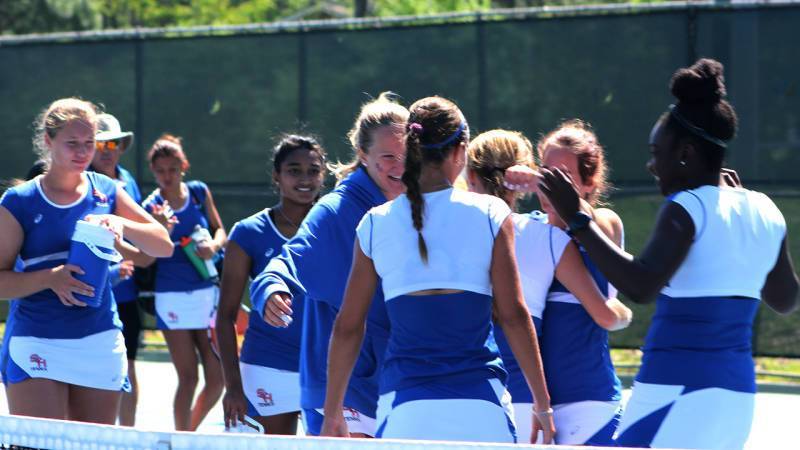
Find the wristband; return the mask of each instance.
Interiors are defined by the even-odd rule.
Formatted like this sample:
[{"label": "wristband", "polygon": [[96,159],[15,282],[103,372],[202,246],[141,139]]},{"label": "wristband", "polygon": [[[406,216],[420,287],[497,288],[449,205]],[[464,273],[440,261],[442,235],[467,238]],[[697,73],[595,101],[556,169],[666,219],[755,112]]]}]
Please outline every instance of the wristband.
[{"label": "wristband", "polygon": [[587,228],[592,220],[592,216],[582,211],[578,211],[575,215],[570,221],[567,225],[566,233],[570,236],[574,236],[574,233],[581,230]]},{"label": "wristband", "polygon": [[546,410],[540,411],[533,410],[533,414],[538,418],[545,418],[553,415],[554,411],[553,411],[552,407],[551,407]]}]

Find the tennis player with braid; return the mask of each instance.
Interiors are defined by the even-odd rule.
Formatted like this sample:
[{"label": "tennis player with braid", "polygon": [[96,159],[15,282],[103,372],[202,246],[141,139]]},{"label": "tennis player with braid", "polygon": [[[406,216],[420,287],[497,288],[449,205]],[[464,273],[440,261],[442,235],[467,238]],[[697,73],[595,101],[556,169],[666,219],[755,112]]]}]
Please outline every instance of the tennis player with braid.
[{"label": "tennis player with braid", "polygon": [[622,292],[637,303],[656,300],[656,311],[644,345],[642,364],[617,432],[617,443],[622,446],[715,449],[743,448],[752,424],[756,385],[751,349],[752,325],[761,300],[779,313],[788,313],[797,307],[800,284],[792,266],[787,243],[787,226],[781,213],[766,195],[742,188],[723,167],[727,144],[735,136],[737,115],[727,100],[721,63],[705,58],[674,73],[670,88],[677,101],[658,119],[650,135],[651,156],[648,166],[666,200],[657,217],[654,231],[639,258],[624,252],[610,242],[581,207],[581,202],[568,176],[560,170],[543,170],[539,187],[602,272]]},{"label": "tennis player with braid", "polygon": [[336,321],[330,347],[323,436],[347,436],[347,425],[341,413],[346,387],[363,340],[366,318],[372,302],[375,290],[382,290],[392,327],[386,357],[381,372],[381,395],[378,408],[378,437],[387,438],[497,442],[517,442],[509,396],[504,385],[506,376],[492,333],[492,314],[494,310],[521,367],[536,401],[534,432],[543,428],[545,444],[552,442],[554,427],[534,328],[522,297],[514,253],[514,232],[510,208],[499,198],[456,190],[452,185],[465,165],[469,131],[465,118],[456,105],[440,96],[421,99],[411,106],[406,142],[407,154],[403,179],[408,193],[370,211],[358,225],[353,264],[342,307]]}]

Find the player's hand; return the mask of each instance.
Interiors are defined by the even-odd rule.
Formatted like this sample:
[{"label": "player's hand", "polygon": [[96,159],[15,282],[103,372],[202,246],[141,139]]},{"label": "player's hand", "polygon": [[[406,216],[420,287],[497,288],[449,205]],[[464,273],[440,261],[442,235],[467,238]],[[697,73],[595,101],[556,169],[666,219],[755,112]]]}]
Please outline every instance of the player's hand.
[{"label": "player's hand", "polygon": [[553,419],[552,409],[537,412],[534,408],[532,420],[532,432],[530,438],[530,443],[535,444],[540,430],[543,435],[543,440],[538,444],[547,445],[554,445],[554,438],[556,431]]},{"label": "player's hand", "polygon": [[217,251],[212,241],[208,240],[204,240],[197,243],[195,253],[202,259],[207,260],[213,258]]},{"label": "player's hand", "polygon": [[282,292],[278,292],[271,294],[266,303],[263,318],[267,323],[275,327],[282,328],[288,327],[293,321],[292,317],[293,312],[291,308],[292,300],[291,296],[289,294]]},{"label": "player's hand", "polygon": [[150,213],[153,218],[168,230],[168,232],[171,232],[175,225],[179,222],[168,202],[165,200],[163,204],[158,204],[152,205]]},{"label": "player's hand", "polygon": [[83,275],[84,271],[80,267],[70,264],[66,264],[50,269],[49,278],[47,285],[48,288],[54,291],[58,298],[67,307],[80,306],[85,307],[87,304],[75,298],[74,294],[79,294],[91,297],[95,296],[95,291],[92,286],[82,282],[73,277],[72,273]]},{"label": "player's hand", "polygon": [[118,216],[111,214],[98,214],[96,215],[88,215],[84,217],[84,220],[93,224],[99,225],[111,231],[114,235],[116,241],[121,241],[123,236],[123,227],[122,219]]},{"label": "player's hand", "polygon": [[339,409],[339,412],[332,415],[325,415],[324,418],[321,431],[320,436],[331,437],[350,437],[347,425],[342,412]]},{"label": "player's hand", "polygon": [[743,188],[743,185],[736,171],[732,169],[726,168],[722,168],[720,176],[720,186],[727,186],[735,188]]},{"label": "player's hand", "polygon": [[122,260],[119,265],[119,280],[127,280],[133,275],[135,268],[133,261],[129,260]]},{"label": "player's hand", "polygon": [[519,192],[534,192],[537,190],[537,186],[539,179],[539,173],[533,169],[525,165],[518,165],[520,164],[505,169],[504,178],[504,186],[508,189]]},{"label": "player's hand", "polygon": [[223,406],[225,429],[235,428],[240,422],[244,422],[247,411],[247,402],[241,385],[237,386],[227,387],[222,401]]},{"label": "player's hand", "polygon": [[586,202],[581,199],[574,182],[569,173],[557,168],[550,169],[541,169],[539,173],[540,177],[538,188],[540,193],[544,194],[564,223],[570,223],[575,217],[578,211],[582,211],[592,216],[591,207]]}]

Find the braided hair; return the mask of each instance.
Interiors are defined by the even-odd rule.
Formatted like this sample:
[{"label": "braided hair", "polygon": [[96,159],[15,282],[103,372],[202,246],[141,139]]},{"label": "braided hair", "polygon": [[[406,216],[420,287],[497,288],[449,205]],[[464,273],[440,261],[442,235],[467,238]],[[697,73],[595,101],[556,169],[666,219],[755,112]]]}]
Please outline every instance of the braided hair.
[{"label": "braided hair", "polygon": [[417,100],[409,109],[410,113],[406,130],[406,152],[405,169],[402,179],[407,188],[406,195],[410,203],[413,225],[418,234],[418,249],[423,262],[427,263],[428,257],[427,246],[422,234],[424,211],[424,203],[419,180],[424,165],[440,165],[456,147],[469,141],[469,128],[463,115],[455,103],[442,97],[434,96]]}]

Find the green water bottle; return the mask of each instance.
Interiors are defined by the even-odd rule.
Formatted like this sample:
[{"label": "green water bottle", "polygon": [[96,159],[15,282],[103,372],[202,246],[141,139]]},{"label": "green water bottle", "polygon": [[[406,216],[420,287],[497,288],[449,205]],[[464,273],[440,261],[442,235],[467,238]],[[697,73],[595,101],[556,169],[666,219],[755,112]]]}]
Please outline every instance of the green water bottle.
[{"label": "green water bottle", "polygon": [[187,257],[199,274],[203,280],[209,280],[211,277],[208,271],[205,261],[196,253],[197,245],[195,241],[190,237],[182,237],[180,243],[180,244]]}]

